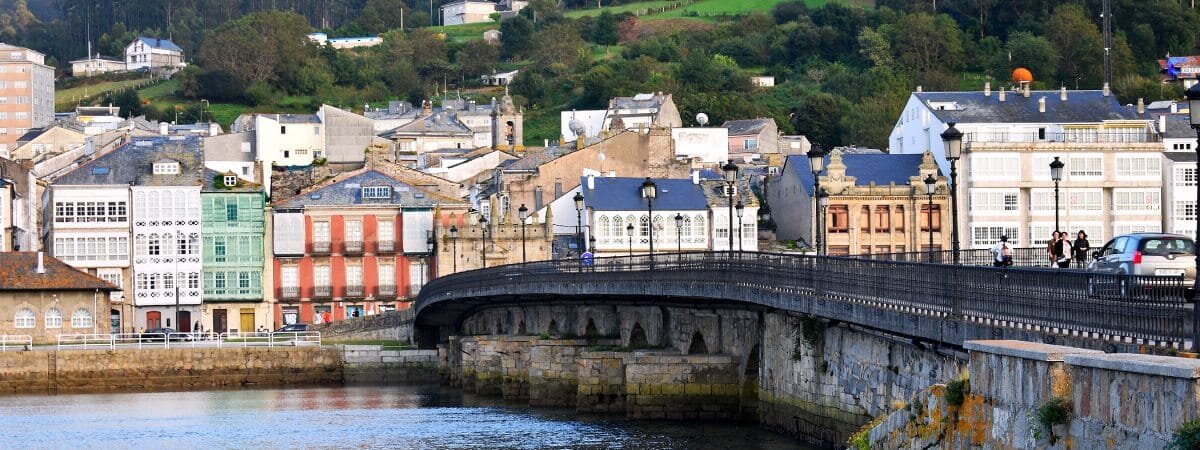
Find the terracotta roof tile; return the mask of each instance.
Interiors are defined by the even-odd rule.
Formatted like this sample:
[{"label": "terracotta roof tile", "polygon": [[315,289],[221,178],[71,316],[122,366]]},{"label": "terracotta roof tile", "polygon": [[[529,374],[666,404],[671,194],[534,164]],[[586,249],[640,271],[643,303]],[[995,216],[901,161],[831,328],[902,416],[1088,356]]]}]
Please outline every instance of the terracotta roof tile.
[{"label": "terracotta roof tile", "polygon": [[49,255],[44,256],[45,274],[36,273],[38,256],[36,252],[0,252],[0,291],[21,290],[95,290],[108,291],[121,290],[117,286],[73,267]]}]

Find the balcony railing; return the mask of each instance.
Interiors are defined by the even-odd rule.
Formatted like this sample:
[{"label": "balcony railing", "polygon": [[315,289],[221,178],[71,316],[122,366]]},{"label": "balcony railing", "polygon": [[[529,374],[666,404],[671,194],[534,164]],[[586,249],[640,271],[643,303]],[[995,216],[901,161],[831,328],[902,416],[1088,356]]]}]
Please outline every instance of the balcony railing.
[{"label": "balcony railing", "polygon": [[300,295],[300,288],[297,286],[286,286],[281,288],[281,298],[286,299],[298,299]]},{"label": "balcony railing", "polygon": [[344,253],[351,254],[357,254],[362,253],[363,249],[363,244],[361,240],[357,241],[344,241]]},{"label": "balcony railing", "polygon": [[379,297],[396,297],[396,286],[389,284],[382,284],[377,287]]},{"label": "balcony railing", "polygon": [[345,296],[355,297],[363,295],[363,285],[348,285],[344,287]]},{"label": "balcony railing", "polygon": [[331,297],[332,293],[332,287],[328,285],[320,285],[314,286],[313,297],[316,298],[327,298]]},{"label": "balcony railing", "polygon": [[1152,143],[1161,142],[1161,136],[1148,130],[1127,131],[1114,131],[1078,132],[1074,131],[1058,132],[1040,132],[1034,131],[1012,132],[1004,131],[967,133],[964,137],[964,142],[969,143],[1036,143],[1040,142],[1053,143]]},{"label": "balcony railing", "polygon": [[326,254],[330,253],[331,249],[331,243],[328,241],[314,241],[312,245],[312,254]]},{"label": "balcony railing", "polygon": [[377,253],[393,253],[395,250],[395,242],[391,240],[385,241],[378,241],[377,246]]}]

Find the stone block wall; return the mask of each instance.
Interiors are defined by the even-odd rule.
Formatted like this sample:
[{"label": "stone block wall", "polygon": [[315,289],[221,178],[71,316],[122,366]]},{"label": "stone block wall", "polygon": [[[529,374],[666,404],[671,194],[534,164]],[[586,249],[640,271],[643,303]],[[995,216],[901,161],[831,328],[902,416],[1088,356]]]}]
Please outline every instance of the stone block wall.
[{"label": "stone block wall", "polygon": [[524,401],[529,399],[529,372],[531,352],[530,346],[538,339],[532,336],[502,336],[501,369],[501,395],[507,400]]},{"label": "stone block wall", "polygon": [[966,366],[959,358],[939,354],[933,350],[844,327],[827,327],[820,322],[783,313],[767,313],[764,318],[759,386],[759,417],[765,427],[793,434],[814,443],[823,444],[842,442],[874,417],[887,413],[894,402],[907,400],[915,393],[937,382],[954,378]]},{"label": "stone block wall", "polygon": [[6,352],[0,353],[0,394],[46,394],[55,392],[54,373],[56,354],[52,352],[43,352],[24,351],[20,352]]},{"label": "stone block wall", "polygon": [[738,365],[731,356],[724,355],[664,355],[660,356],[635,356],[632,362],[626,366],[626,385],[625,410],[627,419],[699,419],[703,420],[732,419],[738,417],[741,386],[739,379]]},{"label": "stone block wall", "polygon": [[1200,416],[1200,360],[1145,355],[1111,354],[1078,354],[1065,357],[1073,387],[1071,398],[1075,417],[1069,424],[1069,438],[1076,448],[1112,448],[1110,442],[1122,443],[1116,448],[1165,448],[1177,427]]},{"label": "stone block wall", "polygon": [[586,340],[578,339],[557,339],[545,340],[539,339],[531,345],[528,374],[529,388],[529,404],[535,406],[574,406],[578,389],[578,380],[577,357],[589,346],[593,345]]},{"label": "stone block wall", "polygon": [[342,351],[344,379],[345,383],[394,383],[424,381],[436,381],[438,377],[437,367],[439,354],[436,350],[386,350],[379,346],[345,345],[334,347]]},{"label": "stone block wall", "polygon": [[626,406],[626,366],[636,355],[632,352],[602,351],[589,351],[581,354],[578,359],[578,386],[576,398],[576,410],[582,412],[605,413],[619,413],[624,414]]}]

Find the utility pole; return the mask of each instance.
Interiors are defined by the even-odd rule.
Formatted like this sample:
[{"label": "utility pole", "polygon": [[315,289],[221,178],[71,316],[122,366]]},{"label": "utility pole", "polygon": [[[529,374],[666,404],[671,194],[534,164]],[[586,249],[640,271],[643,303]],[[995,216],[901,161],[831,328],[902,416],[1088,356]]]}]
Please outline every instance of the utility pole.
[{"label": "utility pole", "polygon": [[1103,0],[1102,11],[1104,38],[1104,84],[1111,87],[1112,79],[1112,62],[1111,58],[1112,40],[1111,27],[1112,15],[1110,5],[1110,0]]}]

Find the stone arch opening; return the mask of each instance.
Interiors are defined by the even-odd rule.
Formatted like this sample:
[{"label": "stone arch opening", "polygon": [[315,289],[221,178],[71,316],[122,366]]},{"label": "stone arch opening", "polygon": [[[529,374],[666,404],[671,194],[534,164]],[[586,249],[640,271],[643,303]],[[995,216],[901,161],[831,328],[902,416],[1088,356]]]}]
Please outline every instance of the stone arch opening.
[{"label": "stone arch opening", "polygon": [[708,354],[708,349],[704,337],[698,330],[692,335],[691,343],[686,354]]},{"label": "stone arch opening", "polygon": [[745,380],[748,382],[752,381],[757,382],[759,376],[761,363],[760,347],[756,344],[749,353],[744,371]]},{"label": "stone arch opening", "polygon": [[505,334],[504,329],[503,322],[498,320],[495,324],[495,334]]},{"label": "stone arch opening", "polygon": [[584,336],[590,338],[595,338],[601,335],[593,319],[589,318],[586,325]]},{"label": "stone arch opening", "polygon": [[528,334],[525,323],[523,320],[518,323],[518,335],[528,335]]},{"label": "stone arch opening", "polygon": [[559,333],[559,328],[558,324],[556,320],[552,319],[549,325],[548,329],[548,333],[554,335],[560,334]]},{"label": "stone arch opening", "polygon": [[633,348],[647,348],[649,345],[645,331],[639,323],[635,323],[630,333],[630,335],[628,347]]}]

